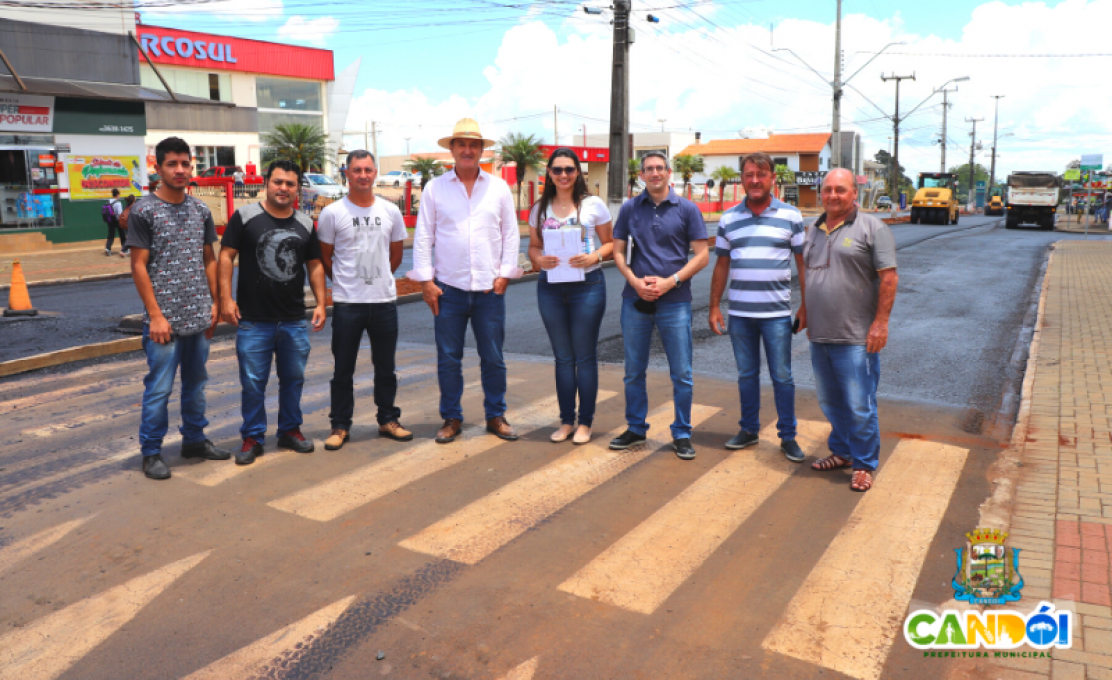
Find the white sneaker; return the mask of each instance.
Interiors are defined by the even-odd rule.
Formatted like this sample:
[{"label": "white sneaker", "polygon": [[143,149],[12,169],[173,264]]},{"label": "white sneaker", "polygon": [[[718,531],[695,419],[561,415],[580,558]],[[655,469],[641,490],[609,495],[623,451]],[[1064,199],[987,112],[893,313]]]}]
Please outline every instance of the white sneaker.
[{"label": "white sneaker", "polygon": [[111,250],[107,248],[105,250],[105,256],[111,256],[112,254]]}]

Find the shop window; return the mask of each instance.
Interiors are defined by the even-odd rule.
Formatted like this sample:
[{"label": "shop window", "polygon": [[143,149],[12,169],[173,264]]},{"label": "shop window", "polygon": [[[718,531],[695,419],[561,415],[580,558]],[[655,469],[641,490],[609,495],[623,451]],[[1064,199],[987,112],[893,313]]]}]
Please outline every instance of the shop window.
[{"label": "shop window", "polygon": [[782,165],[784,166],[788,166],[788,157],[773,157],[774,166],[778,166]]},{"label": "shop window", "polygon": [[[49,191],[58,185],[54,170],[55,154],[52,140],[48,148],[12,147],[0,149],[0,229],[53,227],[61,225],[60,213],[57,195]],[[0,136],[0,143],[5,143],[5,136]],[[26,140],[15,140],[17,144]]]},{"label": "shop window", "polygon": [[265,109],[285,111],[323,112],[320,82],[295,80],[267,77],[256,77],[257,105],[260,110]]},{"label": "shop window", "polygon": [[323,131],[323,116],[318,114],[312,115],[285,113],[276,113],[260,111],[258,115],[260,136],[273,132],[278,124],[288,124],[292,123],[304,125],[310,125],[315,126]]},{"label": "shop window", "polygon": [[198,146],[194,148],[194,175],[200,175],[208,169],[217,166],[232,166],[236,165],[235,158],[235,147],[231,146]]},{"label": "shop window", "polygon": [[[175,93],[218,101],[231,102],[231,79],[229,74],[210,73],[194,70],[177,69],[162,67],[160,70],[168,85]],[[154,70],[148,65],[143,64],[141,68],[141,86],[161,91],[165,89]]]}]

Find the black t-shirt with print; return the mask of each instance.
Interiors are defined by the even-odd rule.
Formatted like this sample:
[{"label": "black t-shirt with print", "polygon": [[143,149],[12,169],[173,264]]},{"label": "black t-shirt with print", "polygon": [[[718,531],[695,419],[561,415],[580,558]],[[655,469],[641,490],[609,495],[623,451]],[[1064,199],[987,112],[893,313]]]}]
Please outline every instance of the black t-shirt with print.
[{"label": "black t-shirt with print", "polygon": [[238,210],[229,221],[221,242],[223,246],[236,249],[239,254],[239,276],[236,299],[243,319],[254,321],[285,321],[305,319],[305,262],[322,258],[315,228],[308,216],[295,211],[292,217],[282,219],[274,217],[264,210],[260,202]]}]

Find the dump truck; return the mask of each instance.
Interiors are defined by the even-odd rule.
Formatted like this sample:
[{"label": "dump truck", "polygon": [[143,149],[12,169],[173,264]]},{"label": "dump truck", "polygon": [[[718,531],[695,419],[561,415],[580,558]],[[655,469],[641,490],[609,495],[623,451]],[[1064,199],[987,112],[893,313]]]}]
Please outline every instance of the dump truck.
[{"label": "dump truck", "polygon": [[1034,224],[1045,230],[1054,229],[1056,211],[1060,198],[1060,183],[1055,173],[1036,171],[1018,171],[1009,175],[1007,183],[1008,188],[1005,227],[1009,229],[1015,228],[1024,223]]},{"label": "dump truck", "polygon": [[958,175],[951,173],[920,173],[917,190],[911,205],[910,222],[914,224],[957,224],[959,216],[959,206],[957,198]]}]

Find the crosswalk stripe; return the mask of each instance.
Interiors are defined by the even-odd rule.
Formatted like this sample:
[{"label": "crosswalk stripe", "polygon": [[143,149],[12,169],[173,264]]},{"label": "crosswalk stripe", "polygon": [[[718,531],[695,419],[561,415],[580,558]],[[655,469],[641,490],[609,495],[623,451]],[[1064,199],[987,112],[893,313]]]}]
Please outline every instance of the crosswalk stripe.
[{"label": "crosswalk stripe", "polygon": [[[663,432],[641,447],[620,451],[610,451],[605,443],[594,443],[578,447],[570,453],[476,501],[400,543],[400,547],[466,564],[475,564],[554,513],[624,470],[646,458],[664,443],[663,437],[668,437],[668,425],[674,417],[674,405],[670,402],[655,410],[648,419],[650,432]],[[691,414],[692,425],[697,426],[719,411],[717,407],[694,405]],[[616,436],[625,430],[624,426],[611,434]]]},{"label": "crosswalk stripe", "polygon": [[[470,456],[481,454],[505,442],[485,431],[485,425],[477,425],[465,429],[453,444],[438,444],[433,441],[427,441],[335,478],[273,501],[267,504],[276,509],[318,521],[329,521],[420,479],[463,461]],[[511,413],[515,429],[521,435],[551,422],[558,411],[557,397],[551,396],[536,401]],[[613,397],[616,393],[599,391],[599,401]]]},{"label": "crosswalk stripe", "polygon": [[[777,432],[774,424],[760,432],[762,442],[756,450],[744,449],[731,454],[558,587],[561,591],[644,614],[651,614],[766,500],[798,469],[798,465],[786,460],[776,444]],[[802,420],[798,424],[797,440],[804,452],[810,454],[822,447],[830,428],[827,423]]]},{"label": "crosswalk stripe", "polygon": [[16,564],[57,542],[70,532],[85,523],[95,515],[90,516],[61,524],[28,537],[0,549],[0,573],[5,572]]},{"label": "crosswalk stripe", "polygon": [[0,637],[0,680],[49,679],[56,678],[130,620],[146,605],[186,572],[205,558],[212,551],[206,551],[178,561],[89,598],[35,621],[29,625]]},{"label": "crosswalk stripe", "polygon": [[275,666],[281,666],[286,657],[308,646],[347,609],[355,596],[351,596],[334,603],[247,646],[187,676],[182,680],[222,680],[230,678],[268,677],[267,670]]},{"label": "crosswalk stripe", "polygon": [[878,474],[873,488],[864,495],[857,507],[798,590],[782,619],[762,642],[765,649],[831,669],[860,680],[878,679],[915,587],[925,555],[943,517],[966,460],[968,449],[923,440],[902,440]]},{"label": "crosswalk stripe", "polygon": [[500,679],[502,680],[530,680],[534,677],[539,661],[539,657],[533,657],[533,658],[521,664],[510,671]]}]

